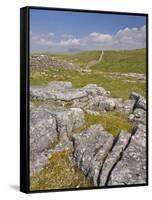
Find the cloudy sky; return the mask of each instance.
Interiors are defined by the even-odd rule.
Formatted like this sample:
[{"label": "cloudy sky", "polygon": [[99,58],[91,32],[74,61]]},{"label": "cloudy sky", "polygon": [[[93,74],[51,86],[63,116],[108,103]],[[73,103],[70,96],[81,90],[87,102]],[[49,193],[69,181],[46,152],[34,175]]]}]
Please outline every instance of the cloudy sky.
[{"label": "cloudy sky", "polygon": [[84,13],[80,12],[72,12],[44,10],[40,10],[30,9],[30,51],[33,52],[51,51],[56,52],[86,50],[102,50],[100,49],[108,50],[131,49],[144,48],[146,44],[146,17],[144,16],[119,15],[115,14]]}]

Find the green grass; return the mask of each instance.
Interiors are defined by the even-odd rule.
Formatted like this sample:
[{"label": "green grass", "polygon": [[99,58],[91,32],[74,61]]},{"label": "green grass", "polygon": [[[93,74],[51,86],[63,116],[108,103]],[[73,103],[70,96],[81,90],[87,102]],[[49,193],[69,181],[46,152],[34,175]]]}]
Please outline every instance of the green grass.
[{"label": "green grass", "polygon": [[46,74],[42,73],[44,71],[31,71],[30,78],[30,84],[33,85],[46,85],[50,82],[55,80],[58,81],[71,81],[73,85],[73,87],[77,88],[82,87],[86,85],[91,83],[93,84],[97,84],[100,86],[104,87],[105,89],[110,91],[113,97],[120,97],[127,100],[131,92],[137,92],[144,96],[146,95],[146,84],[139,81],[127,83],[123,81],[126,80],[134,80],[136,79],[127,79],[122,77],[121,79],[111,79],[107,77],[104,77],[104,72],[103,74],[94,72],[94,71],[90,74],[85,73],[87,74],[82,75],[80,72],[71,70],[59,69],[60,70],[53,69],[49,69],[44,73]]},{"label": "green grass", "polygon": [[146,49],[136,49],[138,50],[122,51],[105,51],[104,53],[102,62],[92,67],[92,69],[100,70],[106,72],[119,72],[126,73],[130,72],[137,73],[146,73]]},{"label": "green grass", "polygon": [[64,53],[42,53],[44,52],[40,53],[33,53],[34,56],[34,54],[38,55],[40,54],[47,55],[49,57],[57,57],[57,59],[66,60],[74,63],[78,63],[81,67],[85,67],[87,63],[93,60],[97,60],[99,57],[101,53],[101,51],[83,51],[85,52],[71,53],[70,52]]},{"label": "green grass", "polygon": [[128,115],[126,113],[118,112],[108,112],[98,115],[97,116],[86,113],[85,116],[85,124],[81,127],[77,129],[74,130],[74,132],[80,132],[86,129],[92,125],[95,124],[101,124],[104,128],[107,131],[115,136],[120,133],[121,130],[129,131],[128,132],[132,130],[133,126],[133,124],[132,123],[128,121]]},{"label": "green grass", "polygon": [[[74,87],[79,88],[91,83],[97,84],[101,86],[110,91],[113,97],[122,97],[123,99],[127,99],[130,93],[134,91],[139,93],[144,96],[146,95],[146,83],[142,82],[135,79],[131,79],[122,77],[119,79],[112,79],[104,76],[104,74],[107,75],[112,72],[127,73],[131,72],[136,73],[146,73],[146,49],[137,49],[139,50],[121,51],[105,51],[102,62],[92,67],[92,71],[91,74],[83,73],[83,74],[79,72],[74,70],[56,69],[50,69],[43,71],[31,71],[30,76],[30,85],[46,85],[50,82],[55,80],[58,81],[71,81]],[[61,59],[73,60],[84,66],[88,62],[95,59],[98,59],[101,52],[99,51],[94,51],[90,52],[73,53],[57,54],[47,54],[50,56],[56,56]],[[134,80],[135,82],[126,83],[124,80]],[[100,71],[101,73],[97,73]]]},{"label": "green grass", "polygon": [[63,189],[68,188],[66,189],[73,188],[88,187],[92,187],[93,183],[85,177],[85,176],[77,167],[73,166],[73,165],[69,158],[71,152],[65,151],[61,152],[58,152],[53,154],[48,163],[39,173],[37,173],[30,178],[30,190],[32,191],[56,189]]}]

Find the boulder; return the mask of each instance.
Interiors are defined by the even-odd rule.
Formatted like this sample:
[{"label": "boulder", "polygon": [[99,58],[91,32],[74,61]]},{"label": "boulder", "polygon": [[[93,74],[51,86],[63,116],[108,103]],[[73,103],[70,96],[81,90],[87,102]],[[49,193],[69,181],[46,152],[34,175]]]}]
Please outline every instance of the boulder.
[{"label": "boulder", "polygon": [[30,172],[31,174],[41,169],[47,162],[48,157],[50,154],[50,149],[56,144],[60,141],[60,147],[64,148],[68,146],[69,144],[69,138],[72,134],[72,130],[78,128],[83,125],[84,121],[84,115],[83,111],[79,108],[74,108],[66,109],[62,107],[55,108],[51,108],[46,106],[38,106],[40,107],[35,107],[30,110]]},{"label": "boulder", "polygon": [[133,110],[135,104],[135,100],[127,100],[123,102],[121,102],[116,104],[116,110],[120,112],[131,113]]},{"label": "boulder", "polygon": [[81,133],[78,134],[78,133],[72,136],[72,140],[74,145],[74,157],[76,164],[84,173],[86,175],[90,178],[93,179],[94,184],[97,185],[97,180],[100,169],[101,166],[111,147],[112,147],[113,141],[113,136],[104,130],[104,128],[100,125],[93,125],[85,131]]},{"label": "boulder", "polygon": [[106,90],[102,87],[100,87],[95,84],[89,84],[85,86],[81,89],[84,90],[86,93],[87,91],[88,96],[92,96],[90,97],[94,96],[92,97],[99,96],[107,96],[108,94]]},{"label": "boulder", "polygon": [[146,110],[146,99],[144,97],[137,93],[133,92],[133,94],[132,92],[129,98],[129,99],[133,99],[137,102],[136,103],[134,107],[134,110],[136,108],[140,108],[144,110]]},{"label": "boulder", "polygon": [[104,186],[106,185],[109,178],[110,173],[113,169],[119,160],[120,160],[121,156],[122,153],[127,146],[129,141],[131,137],[131,134],[127,132],[123,131],[121,131],[121,132],[116,139],[117,141],[116,140],[115,144],[112,149],[109,153],[102,167],[101,174],[98,176],[100,176],[99,183],[100,186]]},{"label": "boulder", "polygon": [[121,160],[120,160],[112,171],[110,175],[109,180],[107,184],[110,186],[119,185],[124,185],[141,184],[145,184],[147,179],[146,170],[146,126],[144,125],[139,124],[133,136],[132,137],[130,142],[128,146],[122,155]]},{"label": "boulder", "polygon": [[146,111],[142,109],[135,109],[132,115],[131,113],[128,117],[129,120],[136,123],[137,124],[141,123],[142,124],[146,125]]},{"label": "boulder", "polygon": [[49,112],[33,108],[30,112],[30,174],[31,174],[41,169],[47,162],[48,151],[51,147],[52,144],[58,140],[58,134],[56,130],[56,121],[54,117],[51,116]]}]

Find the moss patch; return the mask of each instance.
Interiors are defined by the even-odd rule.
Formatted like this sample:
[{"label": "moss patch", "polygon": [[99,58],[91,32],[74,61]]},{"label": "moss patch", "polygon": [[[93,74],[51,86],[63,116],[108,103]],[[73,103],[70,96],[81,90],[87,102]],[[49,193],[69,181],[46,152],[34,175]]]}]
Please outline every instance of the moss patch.
[{"label": "moss patch", "polygon": [[129,131],[133,128],[133,124],[132,123],[128,121],[128,117],[126,113],[116,112],[108,112],[98,115],[97,116],[86,113],[85,116],[85,124],[81,127],[77,129],[74,130],[74,132],[80,132],[86,129],[92,125],[95,124],[101,124],[105,129],[107,131],[115,136],[123,129],[124,130]]},{"label": "moss patch", "polygon": [[30,191],[43,190],[58,189],[87,187],[91,187],[93,186],[92,182],[85,177],[85,176],[77,167],[73,166],[73,163],[69,160],[70,152],[66,151],[62,151],[64,152],[58,152],[53,154],[48,163],[40,172],[34,175],[30,178]]}]

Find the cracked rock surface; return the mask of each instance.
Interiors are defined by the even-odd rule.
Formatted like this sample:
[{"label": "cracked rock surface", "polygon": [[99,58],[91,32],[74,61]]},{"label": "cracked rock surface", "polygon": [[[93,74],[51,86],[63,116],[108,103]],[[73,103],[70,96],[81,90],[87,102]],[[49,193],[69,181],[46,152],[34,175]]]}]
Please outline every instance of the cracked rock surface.
[{"label": "cracked rock surface", "polygon": [[[106,111],[111,111],[115,110],[116,111],[130,113],[133,109],[134,105],[137,99],[132,97],[128,100],[124,101],[123,102],[121,98],[114,98],[110,97],[110,92],[105,90],[103,87],[100,87],[95,84],[89,84],[81,88],[72,88],[72,83],[70,82],[54,81],[44,87],[31,87],[30,90],[30,99],[33,100],[41,100],[45,101],[46,100],[50,101],[59,102],[63,104],[69,103],[74,107],[78,107],[83,109],[84,110],[89,110],[101,112]],[[145,104],[144,100],[142,100],[137,103],[138,108],[144,108],[142,107],[146,105]]]},{"label": "cracked rock surface", "polygon": [[[60,140],[64,140],[68,138],[71,134],[73,129],[78,128],[83,125],[84,121],[84,115],[83,111],[79,108],[73,108],[67,109],[60,107],[56,108],[52,108],[45,106],[41,106],[37,108],[35,107],[31,108],[30,115],[30,172],[32,173],[42,168],[42,166],[46,164],[49,155],[49,151],[52,145]],[[68,145],[68,140],[67,143]]]},{"label": "cracked rock surface", "polygon": [[[81,88],[73,88],[71,82],[53,81],[45,87],[30,87],[30,96],[31,100],[41,100],[46,101],[50,100],[56,102],[62,102],[63,106],[43,106],[43,105],[36,107],[31,101],[30,106],[30,173],[32,174],[42,169],[53,152],[68,150],[72,151],[73,158],[72,159],[75,165],[82,170],[86,177],[92,180],[94,186],[130,185],[131,184],[146,184],[146,143],[147,139],[146,134],[146,101],[144,97],[134,92],[130,95],[129,99],[125,101],[119,98],[112,98],[109,92],[95,84],[90,84]],[[134,124],[134,129],[128,132],[121,130],[116,137],[115,137],[104,129],[102,125],[95,124],[78,133],[74,133],[74,130],[81,127],[85,124],[84,112],[93,113],[97,115],[103,112],[109,112],[107,111],[123,112],[128,113],[128,120]],[[72,106],[69,108],[65,106],[67,102]]]}]

